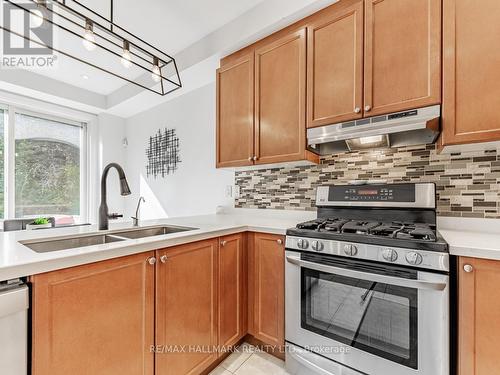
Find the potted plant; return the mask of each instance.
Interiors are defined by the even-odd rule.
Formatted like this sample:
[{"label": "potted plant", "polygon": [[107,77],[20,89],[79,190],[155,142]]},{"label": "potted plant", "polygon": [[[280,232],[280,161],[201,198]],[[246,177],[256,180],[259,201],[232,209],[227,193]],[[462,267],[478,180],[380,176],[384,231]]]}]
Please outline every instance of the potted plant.
[{"label": "potted plant", "polygon": [[31,223],[26,225],[26,230],[30,230],[41,229],[50,228],[53,226],[52,225],[49,220],[49,219],[42,217],[41,218],[37,218],[32,221]]}]

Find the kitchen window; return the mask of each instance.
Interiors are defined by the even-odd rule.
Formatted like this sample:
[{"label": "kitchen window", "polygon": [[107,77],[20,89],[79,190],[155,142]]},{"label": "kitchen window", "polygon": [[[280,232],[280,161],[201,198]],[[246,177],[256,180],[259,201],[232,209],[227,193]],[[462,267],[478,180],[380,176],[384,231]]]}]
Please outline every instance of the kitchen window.
[{"label": "kitchen window", "polygon": [[69,225],[87,222],[87,200],[86,155],[87,139],[86,124],[7,106],[0,109],[0,218],[55,217],[57,225]]}]

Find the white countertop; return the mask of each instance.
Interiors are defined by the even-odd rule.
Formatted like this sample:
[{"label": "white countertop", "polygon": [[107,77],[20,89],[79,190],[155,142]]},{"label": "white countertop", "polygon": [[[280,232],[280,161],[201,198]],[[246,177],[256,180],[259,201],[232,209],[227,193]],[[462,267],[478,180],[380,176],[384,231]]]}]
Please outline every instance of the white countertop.
[{"label": "white countertop", "polygon": [[448,244],[450,255],[497,260],[500,260],[500,219],[450,218],[439,218],[438,223],[439,231]]},{"label": "white countertop", "polygon": [[[0,233],[0,281],[26,276],[128,255],[226,235],[246,231],[251,231],[285,235],[286,229],[293,227],[298,223],[316,217],[316,212],[297,212],[265,210],[253,210],[237,209],[224,214],[183,217],[157,220],[152,220],[141,222],[141,227],[161,225],[165,224],[198,228],[190,231],[92,246],[42,253],[35,252],[19,242],[33,240],[49,240],[57,237],[81,235],[94,233],[98,231],[96,226],[86,226],[30,231],[20,231]],[[131,223],[110,224],[110,232],[131,228]]]},{"label": "white countertop", "polygon": [[[18,277],[22,277],[55,270],[177,245],[226,235],[246,231],[251,231],[284,235],[287,229],[293,227],[298,223],[315,218],[316,212],[239,209],[232,209],[228,213],[142,221],[140,227],[145,227],[169,224],[197,228],[190,231],[139,239],[134,239],[118,242],[59,251],[40,253],[35,252],[18,241],[49,240],[54,238],[97,233],[97,226],[85,226],[33,231],[0,232],[0,281]],[[448,243],[451,255],[500,260],[500,220],[494,219],[439,218],[438,225],[440,233]],[[110,224],[110,232],[133,228],[130,223]]]}]

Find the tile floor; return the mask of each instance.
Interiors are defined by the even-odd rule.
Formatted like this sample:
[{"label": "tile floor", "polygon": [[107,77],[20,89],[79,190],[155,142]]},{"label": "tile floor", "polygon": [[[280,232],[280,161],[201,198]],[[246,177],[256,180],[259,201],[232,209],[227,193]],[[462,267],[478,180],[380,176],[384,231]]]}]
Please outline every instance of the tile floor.
[{"label": "tile floor", "polygon": [[261,351],[254,347],[246,343],[244,343],[239,347],[230,355],[214,370],[209,374],[212,375],[283,375],[288,375],[284,367],[285,363],[281,360],[273,356]]}]

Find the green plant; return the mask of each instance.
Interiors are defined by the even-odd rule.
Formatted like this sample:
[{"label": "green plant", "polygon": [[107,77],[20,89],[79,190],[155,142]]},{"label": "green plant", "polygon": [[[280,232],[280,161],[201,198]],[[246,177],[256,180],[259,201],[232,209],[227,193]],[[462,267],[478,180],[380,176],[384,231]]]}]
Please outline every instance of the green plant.
[{"label": "green plant", "polygon": [[37,218],[33,220],[33,224],[38,225],[42,225],[49,224],[49,220],[46,218]]}]

